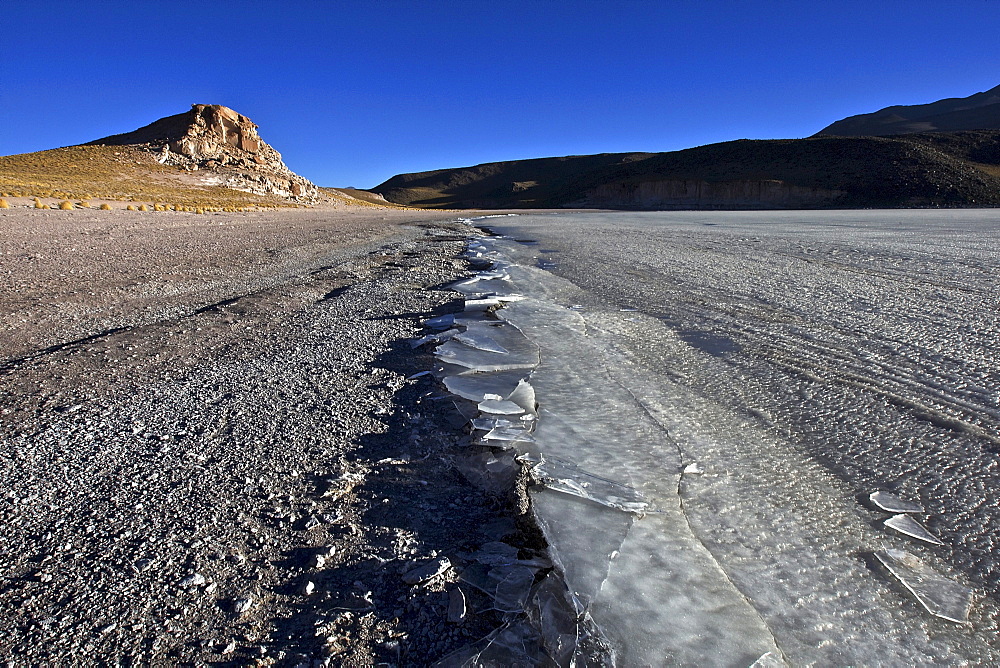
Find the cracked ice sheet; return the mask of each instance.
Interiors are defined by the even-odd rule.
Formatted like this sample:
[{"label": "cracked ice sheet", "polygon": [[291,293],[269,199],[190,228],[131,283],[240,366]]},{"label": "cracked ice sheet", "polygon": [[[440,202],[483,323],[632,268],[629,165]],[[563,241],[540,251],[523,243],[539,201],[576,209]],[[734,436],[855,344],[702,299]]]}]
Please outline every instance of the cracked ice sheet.
[{"label": "cracked ice sheet", "polygon": [[661,665],[665,662],[698,665],[749,665],[764,653],[777,650],[768,629],[689,530],[675,490],[682,466],[675,447],[626,391],[609,379],[602,351],[587,339],[581,315],[555,305],[529,300],[507,306],[500,315],[514,323],[543,350],[542,362],[530,378],[542,406],[532,449],[569,461],[621,484],[635,485],[630,473],[641,467],[657,472],[637,487],[657,511],[638,519],[628,513],[543,488],[533,492],[533,508],[570,587],[589,607],[594,620],[615,647],[622,665]]},{"label": "cracked ice sheet", "polygon": [[[844,489],[813,461],[742,413],[734,413],[676,381],[692,376],[724,378],[729,371],[716,358],[705,362],[659,320],[641,314],[626,320],[620,313],[602,313],[596,308],[570,329],[605,338],[603,348],[615,377],[637,395],[659,422],[667,426],[683,447],[686,462],[695,461],[706,475],[684,475],[684,505],[691,525],[738,587],[760,612],[793,665],[911,665],[937,663],[999,662],[987,610],[973,624],[984,623],[983,631],[944,629],[892,582],[874,572],[861,556],[887,540],[887,534],[869,525],[870,518],[860,518],[855,490]],[[550,281],[519,283],[566,305],[587,300],[572,283],[554,287]],[[609,515],[604,542],[577,540],[574,549],[610,552],[617,539],[612,533],[627,534]],[[636,467],[637,474],[659,475],[663,467],[653,463]],[[559,545],[569,552],[576,537],[567,533],[559,538]],[[978,598],[975,614],[989,602]],[[539,389],[539,400],[546,409],[545,395]],[[531,272],[515,268],[522,278]],[[568,496],[561,501],[568,506],[574,501]],[[544,493],[535,498],[544,503]]]},{"label": "cracked ice sheet", "polygon": [[[842,487],[814,462],[805,458],[791,446],[741,416],[729,413],[710,400],[669,381],[652,376],[629,355],[611,366],[621,382],[626,382],[656,419],[666,425],[685,453],[685,461],[695,460],[704,473],[684,476],[680,489],[690,525],[765,619],[792,664],[841,665],[888,665],[963,664],[963,657],[997,657],[995,652],[971,635],[928,630],[926,612],[905,605],[898,591],[871,571],[859,557],[890,538],[858,518],[859,506],[853,491]],[[589,323],[622,346],[627,343],[610,332],[623,332],[607,315],[587,314]],[[668,336],[657,336],[653,321],[642,333],[641,345],[669,349],[672,345]]]}]

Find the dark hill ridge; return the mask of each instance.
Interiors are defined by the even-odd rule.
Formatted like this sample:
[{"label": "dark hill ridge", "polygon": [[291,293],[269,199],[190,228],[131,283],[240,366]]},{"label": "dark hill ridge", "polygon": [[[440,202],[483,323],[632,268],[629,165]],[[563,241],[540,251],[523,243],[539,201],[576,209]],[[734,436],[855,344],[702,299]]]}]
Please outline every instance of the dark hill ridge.
[{"label": "dark hill ridge", "polygon": [[875,112],[852,116],[838,121],[821,130],[817,135],[854,136],[887,136],[912,133],[947,132],[986,129],[1000,129],[1000,85],[992,89],[963,98],[948,98],[927,104],[890,106]]},{"label": "dark hill ridge", "polygon": [[549,208],[562,207],[640,209],[726,209],[947,207],[1000,206],[1000,131],[916,134],[897,137],[847,137],[825,136],[795,140],[739,140],[666,153],[605,154],[502,162],[397,176],[372,189],[392,202],[427,208]]}]

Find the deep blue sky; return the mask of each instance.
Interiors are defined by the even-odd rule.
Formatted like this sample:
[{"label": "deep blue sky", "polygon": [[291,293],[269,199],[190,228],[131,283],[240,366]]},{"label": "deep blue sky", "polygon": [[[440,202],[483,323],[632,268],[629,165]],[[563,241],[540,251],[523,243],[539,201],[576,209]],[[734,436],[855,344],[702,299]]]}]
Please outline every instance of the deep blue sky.
[{"label": "deep blue sky", "polygon": [[394,174],[509,159],[604,152],[671,150],[731,139],[803,137],[842,117],[895,104],[912,104],[971,94],[1000,85],[1000,0],[734,1],[550,1],[490,0],[216,2],[183,0],[115,2],[7,0],[0,15],[0,156],[74,144],[133,129],[203,102],[228,105],[251,118],[292,169],[322,185],[373,186]]}]

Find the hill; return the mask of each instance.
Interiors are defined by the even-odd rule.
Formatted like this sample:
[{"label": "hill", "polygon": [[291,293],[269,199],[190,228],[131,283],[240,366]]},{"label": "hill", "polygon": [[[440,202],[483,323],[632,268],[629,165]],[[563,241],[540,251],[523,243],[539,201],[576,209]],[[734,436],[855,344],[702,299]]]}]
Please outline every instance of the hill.
[{"label": "hill", "polygon": [[953,133],[936,133],[890,137],[847,137],[825,136],[794,140],[741,140],[664,153],[605,154],[489,163],[470,167],[397,175],[370,190],[392,202],[427,208],[551,208],[562,207],[638,209],[743,209],[891,207],[956,207],[1000,205],[1000,130]]},{"label": "hill", "polygon": [[278,152],[260,138],[256,125],[244,116],[222,105],[194,105],[188,112],[164,118],[132,132],[106,137],[86,144],[0,158],[0,195],[166,202],[187,205],[236,206],[273,206],[315,201],[319,194],[315,185],[288,169]]},{"label": "hill", "polygon": [[948,98],[927,104],[890,106],[875,112],[852,116],[835,122],[820,131],[817,135],[852,136],[888,136],[901,134],[935,132],[947,132],[989,129],[1000,129],[1000,85],[992,89],[963,98]]}]

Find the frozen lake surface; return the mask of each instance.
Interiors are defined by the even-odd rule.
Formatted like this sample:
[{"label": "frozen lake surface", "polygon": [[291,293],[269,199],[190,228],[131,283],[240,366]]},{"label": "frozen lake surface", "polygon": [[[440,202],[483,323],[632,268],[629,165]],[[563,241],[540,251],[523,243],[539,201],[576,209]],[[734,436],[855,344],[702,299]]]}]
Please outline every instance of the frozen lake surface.
[{"label": "frozen lake surface", "polygon": [[[478,221],[506,237],[489,243],[512,263],[481,281],[527,298],[505,304],[500,317],[537,346],[495,366],[513,382],[527,377],[538,401],[537,425],[518,449],[553,483],[533,492],[536,511],[569,584],[611,645],[621,665],[749,665],[766,652],[796,665],[999,664],[997,596],[1000,592],[1000,288],[1000,213],[989,211],[840,211],[836,212],[713,212],[541,214]],[[468,369],[524,345],[473,327],[447,351]]]}]

